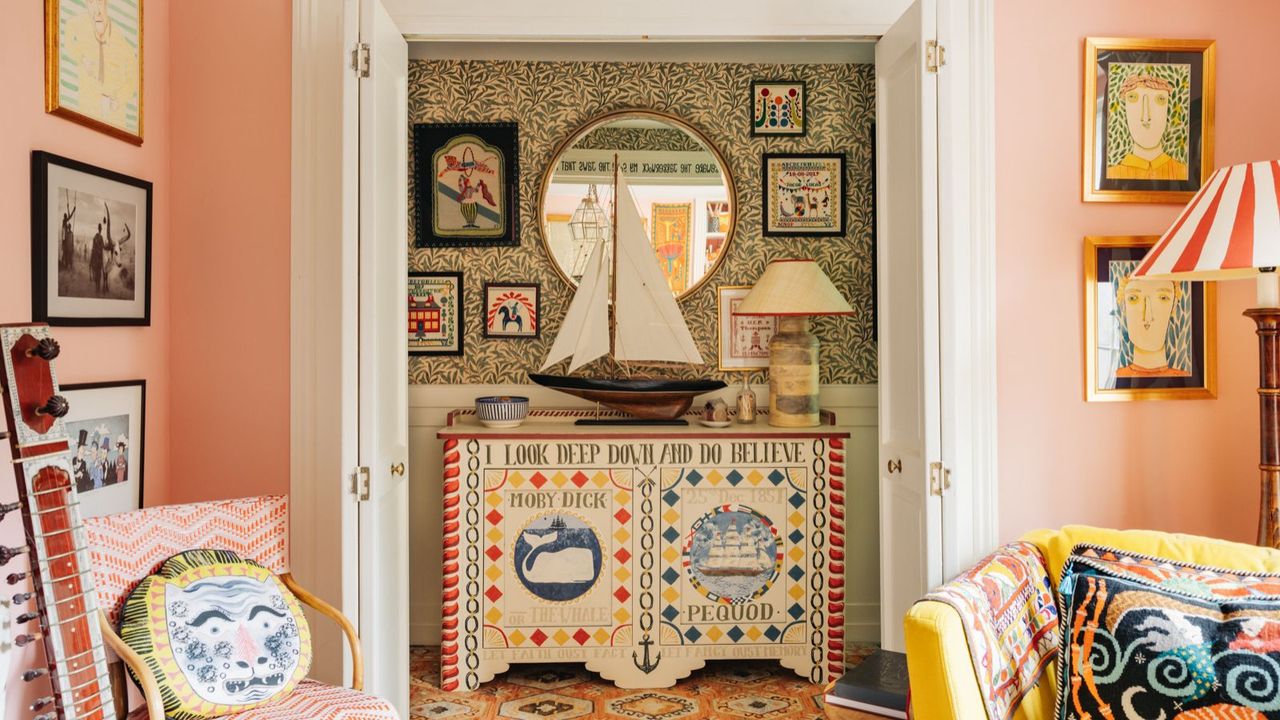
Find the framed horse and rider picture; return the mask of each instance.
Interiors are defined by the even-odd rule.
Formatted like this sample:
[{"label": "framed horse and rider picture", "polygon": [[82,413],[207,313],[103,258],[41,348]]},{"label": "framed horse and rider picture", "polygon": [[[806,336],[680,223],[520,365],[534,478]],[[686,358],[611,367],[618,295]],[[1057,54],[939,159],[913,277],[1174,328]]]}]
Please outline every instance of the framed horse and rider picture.
[{"label": "framed horse and rider picture", "polygon": [[518,135],[516,123],[423,123],[414,125],[411,181],[416,209],[416,229],[415,246],[420,248],[518,245],[519,198]]},{"label": "framed horse and rider picture", "polygon": [[540,285],[536,283],[486,283],[484,287],[485,317],[484,336],[488,338],[536,338],[540,336],[541,320],[541,300]]},{"label": "framed horse and rider picture", "polygon": [[32,319],[62,326],[150,326],[152,183],[43,151],[32,152]]}]

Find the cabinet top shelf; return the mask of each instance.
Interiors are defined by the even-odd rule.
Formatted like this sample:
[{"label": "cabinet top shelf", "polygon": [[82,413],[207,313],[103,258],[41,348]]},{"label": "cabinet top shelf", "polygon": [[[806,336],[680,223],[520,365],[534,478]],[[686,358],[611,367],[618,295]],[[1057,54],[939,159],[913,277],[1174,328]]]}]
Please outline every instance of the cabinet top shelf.
[{"label": "cabinet top shelf", "polygon": [[699,421],[700,413],[692,411],[686,414],[689,426],[615,425],[574,425],[578,418],[616,419],[624,416],[604,409],[598,413],[590,408],[532,409],[523,424],[514,428],[488,428],[479,422],[474,409],[464,408],[450,412],[445,425],[438,433],[439,438],[519,439],[542,438],[608,439],[628,438],[667,439],[800,438],[848,438],[850,433],[837,428],[835,414],[824,409],[821,413],[821,425],[808,428],[790,428],[769,426],[767,410],[759,412],[754,423],[735,423],[723,428],[704,427]]}]

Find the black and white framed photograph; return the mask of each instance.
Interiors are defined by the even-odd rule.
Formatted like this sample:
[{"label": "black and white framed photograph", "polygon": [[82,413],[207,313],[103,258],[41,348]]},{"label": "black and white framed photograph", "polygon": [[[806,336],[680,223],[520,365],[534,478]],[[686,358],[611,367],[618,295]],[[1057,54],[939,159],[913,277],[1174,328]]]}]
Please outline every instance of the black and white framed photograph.
[{"label": "black and white framed photograph", "polygon": [[32,319],[53,325],[76,326],[150,325],[152,183],[42,151],[32,152]]},{"label": "black and white framed photograph", "polygon": [[62,385],[62,394],[70,403],[70,411],[64,419],[73,454],[71,464],[83,517],[94,517],[140,509],[143,504],[146,387],[145,380]]}]

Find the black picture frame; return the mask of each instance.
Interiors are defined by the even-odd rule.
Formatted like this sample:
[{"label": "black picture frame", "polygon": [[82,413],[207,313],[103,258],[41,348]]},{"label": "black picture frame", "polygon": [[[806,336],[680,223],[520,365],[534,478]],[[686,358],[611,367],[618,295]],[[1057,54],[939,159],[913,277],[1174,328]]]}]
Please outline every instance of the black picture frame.
[{"label": "black picture frame", "polygon": [[[37,149],[31,157],[32,289],[32,319],[57,326],[150,326],[151,320],[153,186],[151,182]],[[119,247],[130,241],[143,245],[141,252],[133,250],[132,272],[126,275],[124,265],[117,261],[116,282],[131,282],[134,297],[130,300],[74,295],[54,295],[61,287],[50,287],[49,276],[51,258],[59,264],[54,285],[61,286],[65,269],[68,281],[75,280],[76,255],[89,255],[80,259],[88,266],[84,272],[86,283],[91,281],[93,240],[77,237],[74,214],[79,210],[79,190],[73,190],[74,206],[69,218],[58,223],[56,211],[50,216],[51,175],[55,173],[72,177],[77,174],[104,181],[117,196],[104,199],[86,189],[86,196],[96,200],[119,202],[119,196],[141,194],[143,208],[139,212],[134,205],[134,228],[128,228],[127,239],[116,241],[108,223],[108,239]],[[66,239],[65,233],[57,238],[64,246],[51,248],[50,228],[54,225],[65,227],[70,231],[70,255],[63,255]],[[136,312],[120,314],[125,302],[138,308]],[[143,231],[135,234],[138,214],[145,219]],[[95,303],[103,304],[102,314],[94,314],[88,307]],[[110,268],[106,272],[106,287],[110,287]],[[67,313],[73,306],[87,309]],[[143,280],[139,290],[137,279]]]},{"label": "black picture frame", "polygon": [[[809,127],[810,107],[807,81],[800,79],[757,79],[750,82],[749,121],[751,137],[761,137],[800,138],[807,136]],[[756,126],[756,114],[758,87],[763,85],[798,85],[800,89],[802,113],[802,120],[799,132],[777,132],[763,131]]]},{"label": "black picture frame", "polygon": [[133,379],[130,380],[63,384],[61,390],[72,404],[71,411],[65,419],[72,456],[71,462],[74,474],[79,448],[74,426],[78,422],[93,423],[100,419],[96,416],[90,420],[80,420],[76,418],[76,393],[91,391],[111,390],[136,387],[138,392],[138,431],[129,443],[137,446],[136,460],[130,464],[137,469],[137,487],[134,495],[135,501],[130,508],[113,508],[108,512],[101,512],[95,508],[96,501],[92,493],[78,488],[82,515],[87,517],[139,509],[145,506],[145,452],[147,396],[145,379]]},{"label": "black picture frame", "polygon": [[[841,152],[833,153],[763,153],[761,163],[761,233],[763,237],[843,237],[847,231],[847,207],[848,185],[846,153]],[[838,168],[835,172],[839,179],[840,185],[837,193],[839,205],[837,216],[838,222],[835,227],[828,229],[799,228],[783,230],[770,227],[770,212],[774,205],[773,191],[775,186],[771,180],[771,162],[776,161],[784,162],[789,161],[838,161]]]},{"label": "black picture frame", "polygon": [[[539,282],[488,282],[483,284],[481,300],[481,318],[484,338],[501,339],[528,340],[536,339],[541,336],[543,316],[542,307],[542,288]],[[490,290],[502,288],[523,289],[533,288],[534,292],[534,312],[533,316],[534,332],[529,334],[492,333],[490,329],[489,315]]]},{"label": "black picture frame", "polygon": [[[464,354],[465,322],[465,293],[464,274],[459,271],[411,271],[409,275],[409,302],[414,298],[414,278],[426,280],[445,278],[452,280],[456,291],[455,301],[456,305],[456,348],[451,342],[443,349],[424,347],[414,347],[415,339],[411,336],[409,340],[409,356],[460,356]],[[409,307],[409,324],[415,323],[414,307]],[[445,315],[441,310],[441,321]],[[407,327],[405,332],[410,332]]]},{"label": "black picture frame", "polygon": [[[416,216],[415,248],[519,246],[519,216],[520,212],[518,123],[513,122],[490,122],[486,123],[420,123],[414,125],[413,140]],[[459,158],[449,161],[448,150],[460,146],[464,154],[470,152],[477,165],[471,172],[489,164],[474,158],[474,149],[478,147],[492,159],[496,154],[503,164],[497,168],[488,168],[488,174],[499,176],[493,188],[480,182],[495,178],[482,178],[467,190],[479,199],[469,204],[480,213],[468,221],[462,213],[453,218],[452,207],[438,202],[440,197],[460,194],[458,190],[441,181],[441,173],[435,169],[437,160],[446,163],[445,175],[452,172],[463,174],[466,170],[450,171],[448,167],[465,165],[467,161]],[[478,227],[472,230],[447,226],[460,220],[465,224],[493,214],[496,227]],[[505,216],[486,207],[499,199],[505,204]],[[469,148],[465,136],[477,141]],[[466,181],[470,185],[471,175],[465,175]],[[456,178],[457,183],[464,182],[463,178]]]}]

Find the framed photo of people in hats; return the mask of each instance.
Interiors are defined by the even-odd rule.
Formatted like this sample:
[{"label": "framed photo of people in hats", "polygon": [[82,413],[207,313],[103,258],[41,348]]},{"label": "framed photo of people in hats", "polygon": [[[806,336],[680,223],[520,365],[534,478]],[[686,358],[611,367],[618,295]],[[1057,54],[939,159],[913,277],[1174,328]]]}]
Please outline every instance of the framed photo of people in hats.
[{"label": "framed photo of people in hats", "polygon": [[146,389],[144,380],[63,385],[63,394],[71,405],[65,420],[72,447],[72,469],[84,517],[93,517],[140,509],[143,504],[143,485]]}]

